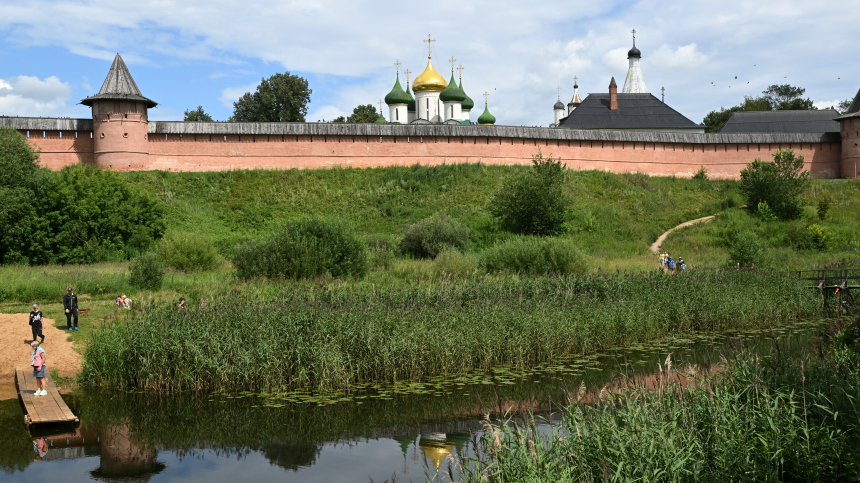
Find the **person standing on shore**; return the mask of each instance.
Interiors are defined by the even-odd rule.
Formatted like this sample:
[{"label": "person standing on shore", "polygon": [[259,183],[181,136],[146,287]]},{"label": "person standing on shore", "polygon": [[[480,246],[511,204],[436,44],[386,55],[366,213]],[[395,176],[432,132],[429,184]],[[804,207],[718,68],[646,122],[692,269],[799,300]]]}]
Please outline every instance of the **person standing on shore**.
[{"label": "person standing on shore", "polygon": [[31,363],[33,367],[33,375],[37,380],[37,390],[34,394],[34,396],[43,396],[47,395],[45,380],[46,354],[44,350],[40,347],[40,343],[34,340],[30,344],[34,351],[31,357]]},{"label": "person standing on shore", "polygon": [[[67,292],[63,299],[63,303],[67,320],[67,326],[69,331],[78,330],[78,302],[76,294],[73,291],[73,287],[68,287]],[[72,325],[72,317],[74,320],[74,328]]]},{"label": "person standing on shore", "polygon": [[33,308],[29,315],[29,325],[31,326],[32,336],[32,340],[35,341],[37,340],[37,336],[41,339],[40,343],[44,343],[45,337],[42,332],[43,330],[43,314],[38,308],[38,304],[33,304],[32,308]]}]

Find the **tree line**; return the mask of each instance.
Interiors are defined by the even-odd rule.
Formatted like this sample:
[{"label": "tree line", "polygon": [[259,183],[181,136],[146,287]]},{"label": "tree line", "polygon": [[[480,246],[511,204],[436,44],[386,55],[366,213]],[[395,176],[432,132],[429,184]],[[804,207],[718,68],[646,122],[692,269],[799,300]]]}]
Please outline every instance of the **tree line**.
[{"label": "tree line", "polygon": [[[783,85],[771,85],[759,96],[744,96],[744,102],[727,109],[722,107],[718,110],[711,111],[705,116],[703,123],[707,128],[707,132],[712,133],[718,132],[735,112],[769,111],[778,110],[813,110],[817,109],[810,98],[803,98],[806,89],[785,84]],[[832,108],[843,114],[851,105],[853,99],[847,99]]]},{"label": "tree line", "polygon": [[[247,92],[233,103],[233,113],[227,121],[232,122],[305,122],[312,91],[307,80],[300,76],[294,75],[288,71],[282,74],[278,72],[267,79],[263,78],[254,92]],[[340,116],[330,121],[337,123],[374,123],[381,114],[372,104],[355,106],[352,116]],[[212,118],[201,105],[194,109],[184,111],[184,122],[213,122]]]}]

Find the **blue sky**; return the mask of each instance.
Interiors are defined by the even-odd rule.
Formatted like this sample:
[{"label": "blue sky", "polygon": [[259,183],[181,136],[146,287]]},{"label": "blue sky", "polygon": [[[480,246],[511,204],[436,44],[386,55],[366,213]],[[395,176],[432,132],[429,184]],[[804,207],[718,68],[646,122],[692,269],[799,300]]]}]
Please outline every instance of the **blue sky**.
[{"label": "blue sky", "polygon": [[395,59],[417,75],[426,65],[425,37],[434,36],[433,66],[446,78],[450,76],[449,57],[464,65],[464,89],[479,105],[486,90],[490,95],[490,108],[501,125],[548,125],[559,85],[563,102],[570,100],[574,75],[579,78],[580,92],[605,92],[612,76],[622,85],[627,69],[626,51],[631,47],[630,29],[636,28],[646,86],[657,96],[665,85],[667,103],[697,123],[711,110],[740,103],[745,95],[757,95],[769,85],[786,83],[807,88],[806,95],[823,107],[854,96],[860,88],[860,70],[855,51],[860,39],[860,10],[855,1],[703,1],[697,2],[547,1],[539,2],[439,0],[433,3],[335,1],[205,1],[139,0],[135,2],[50,1],[0,2],[0,115],[89,117],[89,109],[76,103],[99,90],[115,53],[121,53],[143,94],[161,104],[149,114],[153,120],[181,120],[183,111],[200,105],[216,119],[225,120],[232,112],[232,102],[271,74],[287,71],[307,78],[313,91],[308,122],[349,114],[357,104],[377,103],[393,86]]}]

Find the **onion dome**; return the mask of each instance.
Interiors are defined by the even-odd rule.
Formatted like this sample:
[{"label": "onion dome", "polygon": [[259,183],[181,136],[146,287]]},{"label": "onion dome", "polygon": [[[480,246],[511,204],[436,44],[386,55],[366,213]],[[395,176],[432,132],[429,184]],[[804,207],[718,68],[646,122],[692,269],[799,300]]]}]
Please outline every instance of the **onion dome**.
[{"label": "onion dome", "polygon": [[447,87],[440,93],[440,100],[443,102],[463,102],[466,98],[465,92],[459,88],[452,72],[451,78],[449,82]]},{"label": "onion dome", "polygon": [[409,101],[412,100],[411,96],[406,93],[401,86],[399,79],[399,74],[398,74],[396,82],[393,88],[390,93],[385,96],[384,100],[387,105],[408,105]]},{"label": "onion dome", "polygon": [[409,98],[409,100],[407,104],[407,112],[416,112],[416,101],[413,96],[411,92],[410,88],[407,84],[406,92]]},{"label": "onion dome", "polygon": [[465,111],[466,110],[470,110],[475,107],[474,106],[474,102],[465,92],[462,87],[462,80],[460,80],[459,89],[464,92],[463,93],[465,97],[464,101],[462,103],[461,109]]},{"label": "onion dome", "polygon": [[483,113],[479,117],[477,121],[479,125],[494,125],[497,119],[489,112],[488,107],[486,102],[485,104],[485,109]]},{"label": "onion dome", "polygon": [[628,51],[628,59],[633,58],[641,58],[641,53],[639,49],[635,47],[635,30],[634,32],[633,41],[633,45],[632,49]]},{"label": "onion dome", "polygon": [[444,78],[436,72],[432,65],[432,61],[428,57],[428,63],[425,71],[414,80],[412,86],[414,93],[427,91],[440,92],[444,90],[448,85]]},{"label": "onion dome", "polygon": [[565,107],[563,103],[559,100],[557,100],[557,101],[554,105],[554,109],[557,110],[563,110]]}]

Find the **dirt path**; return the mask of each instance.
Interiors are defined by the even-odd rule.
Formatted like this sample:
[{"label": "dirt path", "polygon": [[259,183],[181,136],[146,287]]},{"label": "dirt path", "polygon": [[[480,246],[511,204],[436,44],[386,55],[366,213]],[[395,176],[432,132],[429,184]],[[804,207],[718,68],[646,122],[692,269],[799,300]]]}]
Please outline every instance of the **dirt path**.
[{"label": "dirt path", "polygon": [[[0,399],[12,398],[16,397],[14,389],[14,369],[29,368],[29,357],[32,351],[29,345],[32,336],[28,320],[28,314],[0,314]],[[72,342],[67,340],[68,332],[54,327],[54,320],[45,318],[43,333],[46,339],[43,346],[47,355],[47,370],[56,369],[61,376],[67,377],[74,376],[78,371],[83,357],[74,350]]]},{"label": "dirt path", "polygon": [[688,221],[680,224],[670,229],[658,237],[656,241],[652,244],[650,248],[653,253],[658,253],[660,249],[662,244],[671,232],[680,228],[703,222],[707,222],[714,218],[715,214],[697,219]]}]

